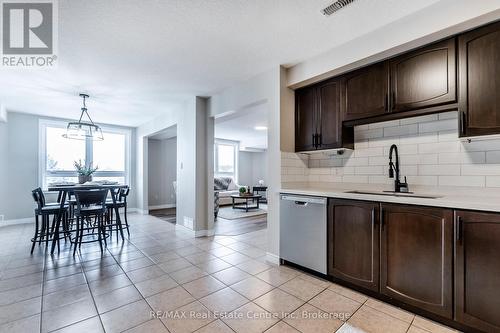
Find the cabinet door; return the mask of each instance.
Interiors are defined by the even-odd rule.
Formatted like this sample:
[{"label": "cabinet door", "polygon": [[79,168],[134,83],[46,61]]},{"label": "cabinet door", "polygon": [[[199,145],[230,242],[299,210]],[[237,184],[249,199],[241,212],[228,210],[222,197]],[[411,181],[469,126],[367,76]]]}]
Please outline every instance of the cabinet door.
[{"label": "cabinet door", "polygon": [[330,200],[329,205],[328,228],[328,274],[332,276],[365,288],[378,292],[379,286],[379,204],[368,202],[344,200]]},{"label": "cabinet door", "polygon": [[462,323],[486,332],[500,332],[500,318],[499,314],[500,304],[500,214],[460,211],[456,211],[456,215],[455,278],[455,306],[456,320]]},{"label": "cabinet door", "polygon": [[470,136],[496,134],[500,134],[500,23],[497,23],[469,32],[459,36],[459,79],[460,85],[459,110],[461,114],[461,136]]},{"label": "cabinet door", "polygon": [[451,210],[414,206],[382,204],[381,209],[381,280],[380,285],[381,293],[406,303],[448,318],[452,318],[452,256],[453,234],[453,215]]},{"label": "cabinet door", "polygon": [[456,100],[456,72],[455,39],[452,38],[400,56],[390,61],[391,85],[391,112],[397,112],[425,108],[455,102]]},{"label": "cabinet door", "polygon": [[318,119],[319,149],[328,149],[339,148],[342,146],[341,133],[342,128],[341,113],[341,81],[337,79],[338,80],[331,80],[318,86],[318,94],[319,98]]},{"label": "cabinet door", "polygon": [[374,116],[383,115],[388,111],[388,80],[389,76],[387,62],[381,62],[346,75],[345,78],[345,107],[344,120],[355,120]]},{"label": "cabinet door", "polygon": [[317,95],[317,91],[314,86],[300,89],[295,92],[296,103],[295,118],[295,151],[302,151],[315,150],[315,136],[317,132],[316,123]]}]

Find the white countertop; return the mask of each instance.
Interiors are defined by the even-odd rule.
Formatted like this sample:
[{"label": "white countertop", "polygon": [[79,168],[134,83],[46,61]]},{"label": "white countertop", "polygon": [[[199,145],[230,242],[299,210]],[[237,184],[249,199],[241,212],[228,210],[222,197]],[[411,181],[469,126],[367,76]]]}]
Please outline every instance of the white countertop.
[{"label": "white countertop", "polygon": [[336,198],[371,201],[401,204],[407,204],[447,208],[500,212],[500,189],[484,188],[442,187],[409,186],[414,195],[434,195],[441,197],[436,199],[428,198],[400,197],[385,195],[364,194],[354,193],[345,193],[351,191],[375,191],[392,190],[391,186],[386,185],[364,184],[297,184],[290,183],[285,185],[281,188],[280,193]]}]

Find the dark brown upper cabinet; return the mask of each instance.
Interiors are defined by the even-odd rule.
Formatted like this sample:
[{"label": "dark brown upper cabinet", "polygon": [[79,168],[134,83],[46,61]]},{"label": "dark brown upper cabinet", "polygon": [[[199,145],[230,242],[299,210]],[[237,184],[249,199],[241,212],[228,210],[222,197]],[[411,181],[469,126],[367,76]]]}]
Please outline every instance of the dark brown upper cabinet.
[{"label": "dark brown upper cabinet", "polygon": [[452,292],[453,223],[453,212],[447,209],[402,205],[381,204],[381,227],[380,292],[395,299],[447,318],[452,318]]},{"label": "dark brown upper cabinet", "polygon": [[383,115],[389,111],[388,106],[388,88],[389,78],[387,62],[381,62],[350,73],[345,76],[345,107],[344,120],[348,121]]},{"label": "dark brown upper cabinet", "polygon": [[500,128],[500,22],[465,33],[458,38],[459,50],[459,81],[460,91],[459,95],[460,131],[460,136],[473,136],[499,134]]},{"label": "dark brown upper cabinet", "polygon": [[450,103],[456,102],[456,47],[455,38],[451,38],[431,45],[403,55],[390,60],[390,89],[391,93],[390,100],[391,112],[397,112],[420,109]]},{"label": "dark brown upper cabinet", "polygon": [[307,151],[316,149],[315,146],[316,141],[317,125],[316,119],[317,117],[316,105],[317,101],[317,93],[315,87],[306,87],[295,91],[296,108],[295,113],[295,147],[296,151]]},{"label": "dark brown upper cabinet", "polygon": [[500,304],[500,214],[463,211],[456,211],[455,224],[455,234],[456,238],[455,249],[455,320],[461,323],[485,332],[500,332],[500,318],[499,314]]},{"label": "dark brown upper cabinet", "polygon": [[[296,152],[342,148],[352,148],[353,140],[352,129],[346,129],[343,133],[342,122],[342,80],[338,79],[323,82],[319,84],[296,90],[295,135],[296,140],[295,145]],[[346,140],[342,141],[344,133]]]},{"label": "dark brown upper cabinet", "polygon": [[373,291],[379,292],[379,204],[372,202],[330,199],[329,203],[328,218],[328,274],[334,277]]}]

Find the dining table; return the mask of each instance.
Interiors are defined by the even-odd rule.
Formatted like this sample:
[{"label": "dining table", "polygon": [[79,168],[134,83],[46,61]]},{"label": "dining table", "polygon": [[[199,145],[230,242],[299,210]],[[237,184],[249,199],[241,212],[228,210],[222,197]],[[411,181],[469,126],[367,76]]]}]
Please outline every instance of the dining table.
[{"label": "dining table", "polygon": [[122,240],[124,239],[123,231],[121,225],[121,220],[118,206],[116,205],[118,192],[117,190],[128,187],[128,185],[122,184],[76,184],[72,185],[48,185],[48,192],[59,192],[58,197],[58,203],[60,203],[60,210],[56,217],[55,234],[52,241],[51,248],[51,254],[53,254],[55,249],[56,243],[58,244],[60,224],[65,209],[66,199],[68,196],[74,193],[74,191],[85,190],[97,190],[108,189],[111,195],[115,212],[116,220],[117,225],[119,225],[119,229]]}]

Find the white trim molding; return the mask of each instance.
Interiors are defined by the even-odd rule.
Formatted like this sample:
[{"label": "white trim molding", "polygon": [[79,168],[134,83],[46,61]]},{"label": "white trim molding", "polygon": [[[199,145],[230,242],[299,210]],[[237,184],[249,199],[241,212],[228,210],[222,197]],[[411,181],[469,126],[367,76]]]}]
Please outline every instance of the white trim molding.
[{"label": "white trim molding", "polygon": [[148,209],[151,210],[165,209],[172,208],[176,208],[176,204],[162,204],[164,205],[159,205],[149,206]]}]

